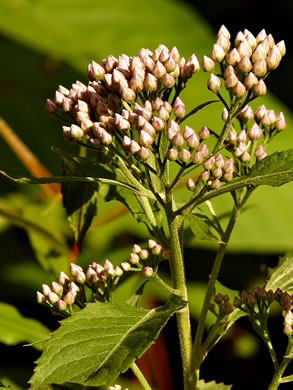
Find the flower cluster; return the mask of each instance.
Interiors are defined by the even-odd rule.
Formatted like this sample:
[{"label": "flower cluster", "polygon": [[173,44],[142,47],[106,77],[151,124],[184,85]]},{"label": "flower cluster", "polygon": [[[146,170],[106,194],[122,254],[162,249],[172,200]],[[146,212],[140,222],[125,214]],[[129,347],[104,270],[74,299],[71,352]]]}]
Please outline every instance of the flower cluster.
[{"label": "flower cluster", "polygon": [[148,243],[149,250],[142,248],[137,244],[134,244],[128,260],[123,262],[119,266],[114,266],[107,258],[103,265],[93,262],[90,264],[85,272],[82,267],[73,263],[70,264],[70,276],[61,271],[58,282],[53,281],[51,285],[42,284],[42,292],[37,291],[37,299],[38,303],[48,306],[54,314],[58,314],[65,317],[71,315],[75,307],[81,308],[85,307],[87,302],[91,302],[98,301],[103,302],[111,300],[111,294],[124,272],[131,271],[142,271],[146,277],[151,277],[157,268],[159,261],[168,257],[170,253],[154,240],[150,239]]},{"label": "flower cluster", "polygon": [[288,335],[292,334],[293,318],[292,308],[293,306],[292,296],[287,292],[283,292],[279,287],[274,293],[272,290],[268,290],[268,291],[261,287],[256,287],[249,294],[247,291],[243,290],[240,295],[235,297],[233,304],[235,308],[238,308],[246,312],[255,323],[259,326],[266,322],[269,311],[270,305],[274,302],[278,302],[282,309],[284,317],[284,333]]},{"label": "flower cluster", "polygon": [[[223,77],[225,87],[234,97],[243,97],[247,94],[254,97],[265,95],[267,90],[264,80],[271,71],[279,66],[280,62],[286,51],[284,40],[276,44],[271,34],[267,35],[263,29],[255,38],[251,32],[246,29],[236,35],[233,48],[231,45],[231,35],[224,25],[222,26],[218,33],[216,42],[212,49],[211,57],[204,56],[202,63],[202,67],[205,72],[214,72],[216,62],[221,64],[221,77]],[[216,93],[219,91],[222,83],[221,79],[213,73],[211,73],[207,84],[209,89]]]},{"label": "flower cluster", "polygon": [[47,111],[58,116],[61,112],[66,114],[66,119],[74,123],[70,126],[63,126],[63,134],[68,142],[81,141],[89,141],[92,146],[107,146],[112,144],[117,148],[120,144],[124,150],[141,160],[147,160],[150,155],[150,148],[161,131],[166,127],[172,111],[175,118],[181,118],[185,113],[185,106],[176,100],[172,106],[168,101],[173,87],[180,89],[193,74],[199,70],[199,62],[194,54],[186,61],[174,46],[170,51],[165,45],[160,45],[154,52],[144,48],[139,51],[138,56],[130,57],[124,54],[117,58],[110,55],[99,64],[93,61],[88,67],[89,84],[87,86],[79,82],[74,83],[70,90],[62,86],[56,91],[55,102],[47,100]]},{"label": "flower cluster", "polygon": [[234,307],[230,302],[230,297],[226,294],[219,293],[215,296],[214,300],[215,304],[214,303],[210,303],[209,305],[209,309],[217,318],[221,320],[222,319],[234,311]]}]

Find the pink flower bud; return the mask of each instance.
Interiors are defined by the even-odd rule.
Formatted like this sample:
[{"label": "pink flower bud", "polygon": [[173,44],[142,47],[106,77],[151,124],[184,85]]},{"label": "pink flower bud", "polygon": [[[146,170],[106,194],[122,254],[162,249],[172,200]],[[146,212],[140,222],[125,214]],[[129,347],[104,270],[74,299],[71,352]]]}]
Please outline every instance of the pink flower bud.
[{"label": "pink flower bud", "polygon": [[175,106],[174,111],[174,115],[178,118],[183,118],[185,115],[186,111],[185,109],[185,105],[183,104],[181,105],[179,105]]},{"label": "pink flower bud", "polygon": [[142,91],[142,90],[144,86],[144,79],[137,75],[134,75],[131,79],[129,83],[129,87],[136,93]]},{"label": "pink flower bud", "polygon": [[61,284],[54,281],[52,283],[52,291],[58,295],[60,297],[62,296],[63,292],[63,286]]},{"label": "pink flower bud", "polygon": [[213,74],[212,73],[209,77],[207,84],[208,89],[215,93],[217,93],[219,90],[221,86],[221,81],[218,77]]},{"label": "pink flower bud", "polygon": [[227,172],[233,172],[234,170],[234,160],[231,158],[229,158],[224,161],[224,165],[223,167],[226,173]]},{"label": "pink flower bud", "polygon": [[237,132],[236,134],[235,130],[230,130],[229,133],[229,142],[232,144],[236,143],[237,139]]},{"label": "pink flower bud", "polygon": [[238,80],[237,76],[235,74],[231,74],[225,81],[225,87],[228,89],[232,88],[237,84]]},{"label": "pink flower bud", "polygon": [[259,44],[253,52],[251,58],[252,63],[254,63],[262,59],[265,59],[266,57],[266,53],[262,46],[260,45]]},{"label": "pink flower bud", "polygon": [[188,178],[187,182],[186,186],[187,184],[187,189],[193,191],[195,187],[195,183],[192,178]]},{"label": "pink flower bud", "polygon": [[180,68],[178,64],[177,63],[175,69],[172,73],[171,71],[170,73],[174,78],[178,78],[180,75]]},{"label": "pink flower bud", "polygon": [[225,164],[225,162],[223,156],[221,154],[217,154],[215,157],[215,164],[216,168],[223,168]]},{"label": "pink flower bud", "polygon": [[247,41],[246,38],[245,40],[241,42],[239,46],[237,48],[238,54],[239,52],[240,58],[247,56],[249,59],[251,56],[253,51],[251,47]]},{"label": "pink flower bud", "polygon": [[263,116],[262,117],[260,121],[260,122],[264,127],[268,127],[272,125],[276,122],[276,116],[274,110],[267,110]]},{"label": "pink flower bud", "polygon": [[266,59],[267,66],[269,70],[276,69],[278,66],[280,62],[282,57],[280,52],[276,45],[270,50]]},{"label": "pink flower bud", "polygon": [[258,157],[265,153],[265,150],[263,145],[259,145],[255,150],[255,151],[254,153],[256,157]]},{"label": "pink flower bud", "polygon": [[59,279],[58,280],[61,285],[63,285],[67,284],[70,280],[68,276],[63,272],[61,272],[59,276]]},{"label": "pink flower bud", "polygon": [[152,254],[156,255],[160,255],[162,251],[162,246],[159,244],[155,244],[157,245],[152,246],[151,251],[152,249]]},{"label": "pink flower bud", "polygon": [[209,138],[210,134],[210,133],[209,129],[205,126],[204,126],[199,130],[198,134],[200,137],[200,138],[204,140]]},{"label": "pink flower bud", "polygon": [[209,154],[208,146],[206,144],[202,144],[198,147],[197,152],[200,152],[203,156],[204,158],[208,156]]},{"label": "pink flower bud", "polygon": [[212,181],[211,184],[211,188],[215,190],[219,189],[221,187],[221,183],[219,179],[216,179]]},{"label": "pink flower bud", "polygon": [[142,146],[140,150],[137,152],[137,156],[142,160],[145,161],[150,157],[150,153],[149,149],[145,148],[147,147]]},{"label": "pink flower bud", "polygon": [[54,305],[56,303],[59,301],[59,296],[55,293],[54,292],[50,291],[48,295],[48,299],[50,303]]},{"label": "pink flower bud", "polygon": [[164,64],[165,69],[166,67],[167,72],[172,72],[174,71],[176,67],[176,63],[173,57],[169,56],[168,57],[165,61]]},{"label": "pink flower bud", "polygon": [[52,100],[48,99],[47,98],[46,105],[46,112],[51,115],[53,115],[57,112],[58,108],[57,106]]},{"label": "pink flower bud", "polygon": [[167,48],[163,48],[160,53],[159,57],[159,61],[162,63],[166,61],[169,57],[169,52]]},{"label": "pink flower bud", "polygon": [[213,177],[218,179],[222,177],[223,173],[222,168],[218,167],[218,168],[213,169],[212,173]]},{"label": "pink flower bud", "polygon": [[40,305],[41,304],[45,303],[46,299],[45,295],[38,291],[37,292],[37,301]]},{"label": "pink flower bud", "polygon": [[267,36],[265,29],[262,29],[258,34],[256,37],[256,39],[257,43],[262,42]]},{"label": "pink flower bud", "polygon": [[152,120],[152,125],[156,131],[161,131],[165,128],[166,124],[165,121],[157,117],[153,117]]},{"label": "pink flower bud", "polygon": [[187,163],[190,159],[191,155],[190,151],[187,150],[187,149],[184,149],[180,150],[180,151],[178,155],[179,160],[183,162],[183,163]]},{"label": "pink flower bud", "polygon": [[167,109],[163,106],[162,106],[157,113],[157,116],[161,119],[165,121],[167,121],[169,118],[169,113]]},{"label": "pink flower bud", "polygon": [[147,122],[145,118],[141,115],[140,114],[137,118],[137,122],[136,124],[138,129],[142,129],[145,123]]},{"label": "pink flower bud", "polygon": [[129,262],[132,264],[138,264],[140,260],[140,258],[138,254],[136,253],[131,253],[129,257]]},{"label": "pink flower bud", "polygon": [[212,49],[211,58],[216,62],[217,62],[221,63],[224,59],[226,54],[224,50],[220,45],[216,44],[214,44]]},{"label": "pink flower bud", "polygon": [[79,139],[83,137],[84,135],[84,133],[82,129],[78,126],[74,124],[72,124],[70,128],[70,133],[71,137],[75,139]]},{"label": "pink flower bud", "polygon": [[210,173],[207,171],[202,171],[199,176],[198,180],[203,182],[205,183],[209,180],[210,176]]},{"label": "pink flower bud", "polygon": [[176,161],[178,156],[178,151],[175,149],[172,148],[168,150],[167,153],[167,159],[171,161]]},{"label": "pink flower bud", "polygon": [[243,142],[245,143],[247,138],[246,136],[246,132],[245,130],[241,130],[237,137],[237,141],[239,142]]},{"label": "pink flower bud", "polygon": [[215,62],[210,58],[206,56],[204,56],[201,64],[202,68],[205,71],[203,72],[208,72],[210,73],[214,71],[215,67]]},{"label": "pink flower bud", "polygon": [[158,97],[156,97],[156,98],[152,103],[152,108],[157,111],[161,108],[161,105],[162,107],[164,103],[162,99]]},{"label": "pink flower bud", "polygon": [[192,155],[191,159],[194,164],[199,165],[202,163],[204,156],[202,155],[203,154],[197,151],[196,153]]},{"label": "pink flower bud", "polygon": [[196,56],[194,55],[196,54],[192,54],[189,58],[186,64],[186,65],[190,67],[192,71],[192,73],[195,73],[199,71],[200,69],[199,61],[198,60]]},{"label": "pink flower bud", "polygon": [[220,34],[217,39],[216,41],[216,45],[217,44],[222,47],[225,52],[227,52],[229,49],[231,45],[230,41],[222,34]]},{"label": "pink flower bud", "polygon": [[75,297],[69,292],[64,296],[63,301],[64,301],[66,305],[72,305],[74,303],[75,299]]},{"label": "pink flower bud", "polygon": [[224,71],[223,75],[225,79],[229,77],[232,74],[236,76],[235,70],[233,66],[229,65]]},{"label": "pink flower bud", "polygon": [[148,73],[144,81],[144,85],[145,89],[151,92],[152,91],[156,91],[158,87],[158,81],[156,77],[153,74],[149,73]]},{"label": "pink flower bud", "polygon": [[249,139],[253,140],[257,140],[261,138],[262,135],[262,131],[256,123],[255,122],[249,130],[247,135]]},{"label": "pink flower bud", "polygon": [[125,271],[127,271],[131,268],[131,264],[127,262],[122,262],[121,264],[121,268]]},{"label": "pink flower bud", "polygon": [[193,134],[189,136],[186,140],[187,146],[191,149],[195,149],[199,144],[199,140],[196,134],[194,132]]},{"label": "pink flower bud", "polygon": [[156,133],[156,132],[153,126],[147,121],[145,121],[143,126],[142,129],[144,131],[150,135],[152,137],[154,137]]},{"label": "pink flower bud", "polygon": [[243,97],[246,93],[246,89],[244,85],[243,85],[239,80],[233,88],[232,87],[232,92],[234,96],[239,97]]},{"label": "pink flower bud", "polygon": [[228,115],[229,115],[228,111],[226,107],[224,107],[222,113],[222,120],[225,121],[228,119]]},{"label": "pink flower bud", "polygon": [[172,139],[171,138],[171,142],[174,146],[178,147],[182,146],[182,145],[184,142],[183,136],[179,133],[176,133]]},{"label": "pink flower bud", "polygon": [[253,119],[254,117],[254,113],[251,107],[247,105],[242,109],[242,110],[239,115],[240,118],[245,121],[248,122],[248,121]]},{"label": "pink flower bud", "polygon": [[280,112],[276,117],[276,121],[275,125],[277,130],[280,131],[286,129],[286,123],[285,118],[283,112]]},{"label": "pink flower bud", "polygon": [[130,148],[131,142],[131,138],[127,137],[129,136],[124,135],[122,142],[122,146],[124,150],[128,150]]},{"label": "pink flower bud", "polygon": [[173,58],[176,63],[178,64],[180,60],[180,54],[177,48],[174,46],[173,48],[169,50],[169,56]]},{"label": "pink flower bud", "polygon": [[282,41],[278,42],[276,45],[282,57],[285,55],[286,51],[285,43],[282,39]]},{"label": "pink flower bud", "polygon": [[267,67],[266,60],[264,59],[262,59],[255,62],[252,68],[252,72],[258,77],[262,77],[266,75],[267,71]]},{"label": "pink flower bud", "polygon": [[152,277],[153,273],[154,273],[153,268],[149,267],[150,266],[145,266],[143,269],[144,275],[149,278],[150,277]]},{"label": "pink flower bud", "polygon": [[139,254],[139,255],[142,260],[146,260],[149,256],[149,253],[147,249],[142,249],[140,253]]},{"label": "pink flower bud", "polygon": [[238,65],[238,68],[241,72],[246,73],[250,72],[252,68],[252,65],[250,60],[248,56],[247,57],[246,55],[242,57]]},{"label": "pink flower bud", "polygon": [[131,154],[134,154],[138,152],[141,148],[141,147],[136,141],[132,140],[131,141],[131,142],[129,150]]},{"label": "pink flower bud", "polygon": [[218,38],[221,34],[222,35],[229,40],[231,36],[227,28],[223,25],[222,25],[217,34]]},{"label": "pink flower bud", "polygon": [[239,32],[238,32],[234,40],[234,46],[237,48],[241,43],[242,42],[245,40],[245,36],[241,31]]},{"label": "pink flower bud", "polygon": [[230,172],[226,172],[223,176],[223,179],[228,182],[232,180],[233,180],[234,176],[233,172],[232,171],[228,171]]},{"label": "pink flower bud", "polygon": [[143,130],[141,130],[139,136],[139,143],[141,146],[148,147],[152,145],[153,141],[154,141],[152,136],[150,134]]},{"label": "pink flower bud", "polygon": [[155,77],[159,79],[163,77],[166,73],[167,72],[166,69],[162,63],[158,60],[157,62],[156,60],[155,66],[152,72],[152,73]]},{"label": "pink flower bud", "polygon": [[213,168],[215,161],[215,156],[211,155],[213,156],[209,157],[206,161],[204,161],[203,165],[204,169],[209,170]]},{"label": "pink flower bud", "polygon": [[245,38],[253,50],[255,48],[257,44],[256,39],[254,36],[249,30],[245,29],[244,32],[244,34]]},{"label": "pink flower bud", "polygon": [[88,76],[89,80],[93,81],[94,80],[101,80],[104,78],[105,72],[104,68],[100,65],[94,61],[92,61],[92,63],[88,65]]},{"label": "pink flower bud", "polygon": [[185,126],[184,129],[183,136],[185,140],[190,136],[194,134],[195,134],[193,129],[191,127],[187,126]]},{"label": "pink flower bud", "polygon": [[161,81],[162,85],[167,88],[171,88],[175,85],[176,81],[174,77],[171,74],[167,73],[166,74],[162,76]]},{"label": "pink flower bud", "polygon": [[243,162],[249,162],[251,157],[248,151],[245,151],[240,157]]},{"label": "pink flower bud", "polygon": [[226,59],[227,64],[233,66],[237,66],[240,61],[240,56],[236,48],[235,48],[227,54]]},{"label": "pink flower bud", "polygon": [[123,88],[121,92],[122,98],[125,102],[133,102],[135,99],[136,95],[134,91],[130,88]]},{"label": "pink flower bud", "polygon": [[149,239],[148,242],[148,246],[151,250],[157,243],[155,240],[151,239]]},{"label": "pink flower bud", "polygon": [[263,105],[262,105],[258,107],[255,112],[255,116],[258,121],[262,120],[261,119],[267,111],[266,107]]}]

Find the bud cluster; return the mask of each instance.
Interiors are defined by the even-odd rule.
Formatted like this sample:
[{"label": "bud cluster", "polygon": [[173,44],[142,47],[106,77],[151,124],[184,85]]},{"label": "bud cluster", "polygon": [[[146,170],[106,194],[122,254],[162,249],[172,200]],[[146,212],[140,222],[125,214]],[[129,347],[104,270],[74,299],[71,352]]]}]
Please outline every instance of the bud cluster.
[{"label": "bud cluster", "polygon": [[221,75],[224,79],[224,86],[230,91],[231,95],[240,98],[244,96],[248,93],[255,97],[265,95],[267,90],[264,80],[271,70],[275,69],[279,66],[280,62],[286,51],[284,40],[276,44],[271,34],[267,35],[264,29],[255,37],[251,32],[246,29],[242,32],[238,32],[233,42],[231,42],[231,35],[225,26],[222,26],[218,33],[216,42],[212,47],[211,57],[204,56],[202,63],[203,70],[211,73],[207,83],[208,87],[212,92],[218,93],[223,81],[214,73],[216,63],[221,63]]},{"label": "bud cluster", "polygon": [[73,263],[70,264],[70,272],[69,276],[63,272],[60,273],[58,282],[53,281],[51,285],[42,284],[42,292],[37,291],[37,299],[38,303],[48,306],[54,314],[58,314],[65,317],[71,315],[74,310],[74,305],[80,308],[85,307],[87,302],[100,301],[100,302],[109,301],[111,294],[124,272],[131,271],[142,271],[146,277],[151,277],[157,268],[159,261],[168,257],[171,253],[151,238],[148,242],[149,250],[141,248],[138,244],[134,244],[128,260],[123,262],[119,266],[114,266],[107,258],[103,265],[93,262],[90,264],[85,273],[82,267]]},{"label": "bud cluster", "polygon": [[[174,118],[182,118],[185,114],[185,106],[176,102],[171,106],[167,101],[170,94],[177,81],[177,87],[181,88],[194,73],[199,71],[199,63],[194,53],[186,62],[185,57],[181,57],[177,48],[168,49],[165,45],[159,45],[153,52],[148,49],[141,48],[137,56],[132,57],[122,54],[118,58],[110,55],[99,64],[93,61],[88,67],[88,74],[89,82],[87,86],[77,81],[70,90],[62,86],[56,91],[55,102],[47,100],[47,111],[58,116],[61,112],[72,125],[63,127],[63,133],[66,140],[70,142],[81,142],[98,147],[114,144],[116,148],[118,143],[123,149],[141,160],[147,160],[150,155],[150,148],[156,137],[165,127],[173,110]],[[162,96],[167,96],[166,101],[162,100]],[[138,132],[133,134],[133,129]]]},{"label": "bud cluster", "polygon": [[219,293],[215,296],[214,301],[214,303],[210,303],[209,306],[209,310],[219,319],[217,320],[221,320],[228,316],[229,314],[233,312],[234,308],[232,304],[230,302],[230,297],[226,294]]},{"label": "bud cluster", "polygon": [[256,287],[249,293],[244,290],[239,294],[241,295],[235,297],[233,304],[235,308],[238,308],[246,312],[251,318],[255,322],[260,326],[264,322],[266,322],[269,310],[270,305],[274,302],[278,302],[283,310],[284,320],[284,331],[287,335],[292,332],[292,324],[293,315],[291,311],[293,306],[292,296],[288,292],[284,292],[278,288],[274,293],[272,290],[268,290],[268,291],[261,287]]}]

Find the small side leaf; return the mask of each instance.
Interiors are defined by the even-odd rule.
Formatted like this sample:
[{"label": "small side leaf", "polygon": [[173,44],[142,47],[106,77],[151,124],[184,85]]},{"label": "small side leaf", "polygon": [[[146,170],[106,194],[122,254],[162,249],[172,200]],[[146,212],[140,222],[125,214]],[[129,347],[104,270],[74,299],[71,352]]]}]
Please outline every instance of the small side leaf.
[{"label": "small side leaf", "polygon": [[36,349],[40,349],[40,344],[36,342],[47,339],[49,335],[49,330],[42,324],[38,321],[34,319],[27,318],[21,315],[17,309],[13,306],[6,303],[0,303],[0,342],[9,345],[15,345],[22,342],[33,343],[33,345]]},{"label": "small side leaf", "polygon": [[232,385],[226,385],[223,383],[216,383],[215,381],[205,382],[204,380],[200,380],[198,389],[201,390],[228,390],[232,389]]},{"label": "small side leaf", "polygon": [[280,260],[278,265],[274,268],[268,281],[265,287],[266,291],[270,289],[274,291],[278,288],[284,291],[286,291],[292,294],[293,292],[293,256],[290,254],[289,256],[285,256]]},{"label": "small side leaf", "polygon": [[111,383],[123,372],[127,370],[133,362],[145,352],[155,340],[163,326],[175,312],[184,306],[184,302],[177,296],[171,296],[169,302],[163,306],[150,310],[133,307],[127,304],[101,303],[99,302],[88,304],[86,308],[76,313],[71,317],[62,321],[60,327],[53,333],[51,338],[45,345],[43,353],[37,362],[37,366],[30,382],[34,386],[39,386],[47,384],[55,384],[76,383],[91,386],[96,386]]},{"label": "small side leaf", "polygon": [[189,214],[187,218],[190,228],[196,239],[201,240],[217,241],[217,242],[221,241],[219,239],[211,230],[212,225],[210,221],[205,217],[198,214]]}]

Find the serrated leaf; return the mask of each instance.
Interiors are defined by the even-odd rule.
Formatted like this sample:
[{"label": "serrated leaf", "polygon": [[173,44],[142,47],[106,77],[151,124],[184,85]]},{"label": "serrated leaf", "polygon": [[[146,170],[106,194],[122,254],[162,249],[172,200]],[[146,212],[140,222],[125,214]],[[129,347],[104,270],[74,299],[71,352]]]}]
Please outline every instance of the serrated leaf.
[{"label": "serrated leaf", "polygon": [[166,305],[150,310],[133,307],[127,304],[101,303],[99,302],[88,304],[86,308],[76,313],[71,317],[62,321],[60,328],[55,331],[50,339],[46,344],[42,355],[38,361],[35,372],[30,381],[32,385],[37,386],[54,383],[58,384],[69,383],[76,383],[96,386],[110,383],[116,379],[120,373],[125,372],[129,367],[154,341],[162,328],[175,311],[184,306],[184,302],[178,297],[172,296]]},{"label": "serrated leaf", "polygon": [[200,215],[196,214],[189,214],[186,218],[189,224],[190,228],[196,239],[201,240],[215,241],[219,242],[219,238],[211,231],[212,224],[210,222],[205,216],[205,218]]},{"label": "serrated leaf", "polygon": [[204,380],[200,380],[198,389],[201,390],[230,390],[232,387],[232,385],[226,385],[223,383],[216,383],[215,381],[205,382]]},{"label": "serrated leaf", "polygon": [[0,303],[0,342],[9,345],[15,345],[22,342],[31,343],[36,343],[32,345],[37,349],[40,349],[41,344],[36,342],[46,339],[49,335],[49,330],[41,323],[35,319],[27,318],[21,315],[17,309],[13,306],[6,303]]},{"label": "serrated leaf", "polygon": [[274,291],[278,288],[284,291],[286,291],[292,294],[293,292],[293,255],[285,256],[280,260],[278,265],[274,268],[268,281],[266,284],[265,289],[268,290],[270,289]]}]

